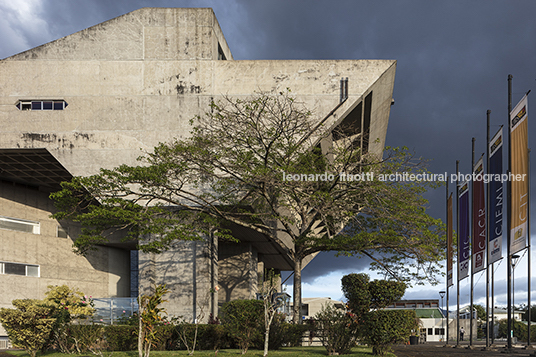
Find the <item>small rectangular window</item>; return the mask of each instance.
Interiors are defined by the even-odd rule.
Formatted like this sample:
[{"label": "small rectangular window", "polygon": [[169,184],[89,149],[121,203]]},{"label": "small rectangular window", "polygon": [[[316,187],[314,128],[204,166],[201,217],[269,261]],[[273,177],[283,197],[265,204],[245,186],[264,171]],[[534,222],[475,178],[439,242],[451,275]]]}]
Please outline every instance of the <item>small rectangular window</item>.
[{"label": "small rectangular window", "polygon": [[64,102],[62,101],[55,101],[54,104],[54,110],[63,110],[64,108]]},{"label": "small rectangular window", "polygon": [[31,265],[26,265],[26,276],[35,277],[39,277],[39,266]]},{"label": "small rectangular window", "polygon": [[19,219],[0,216],[0,229],[5,229],[31,233],[36,234],[40,234],[40,223],[36,222]]},{"label": "small rectangular window", "polygon": [[6,274],[23,276],[38,277],[40,276],[40,269],[39,265],[26,264],[20,263],[0,262],[0,274]]},{"label": "small rectangular window", "polygon": [[51,101],[43,101],[43,108],[41,109],[46,110],[52,110],[53,108],[53,102]]},{"label": "small rectangular window", "polygon": [[66,229],[60,226],[58,226],[57,229],[57,237],[62,238],[68,238],[68,233]]},{"label": "small rectangular window", "polygon": [[433,328],[428,328],[428,333],[426,334],[430,335],[433,335]]},{"label": "small rectangular window", "polygon": [[4,263],[4,268],[5,274],[18,275],[26,276],[26,271],[25,266],[24,264],[10,263]]},{"label": "small rectangular window", "polygon": [[42,108],[42,102],[40,101],[32,101],[31,104],[31,110],[41,110]]},{"label": "small rectangular window", "polygon": [[20,110],[31,110],[31,102],[20,102]]}]

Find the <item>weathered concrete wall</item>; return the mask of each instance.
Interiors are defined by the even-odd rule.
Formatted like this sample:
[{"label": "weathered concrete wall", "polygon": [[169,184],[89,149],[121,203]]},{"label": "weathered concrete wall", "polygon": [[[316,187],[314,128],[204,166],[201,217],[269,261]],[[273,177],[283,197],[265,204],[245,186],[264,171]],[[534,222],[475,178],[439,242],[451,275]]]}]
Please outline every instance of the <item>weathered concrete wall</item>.
[{"label": "weathered concrete wall", "polygon": [[[127,251],[109,247],[100,247],[97,251],[91,252],[85,257],[72,253],[72,238],[58,238],[57,229],[60,223],[49,216],[55,211],[52,202],[48,197],[48,193],[0,182],[0,215],[7,217],[40,222],[40,233],[36,234],[0,228],[0,262],[29,264],[39,266],[39,277],[4,274],[0,274],[0,307],[11,307],[11,300],[28,298],[43,299],[49,285],[68,285],[94,297],[124,297],[130,295],[129,274],[129,255]],[[77,234],[76,226],[62,223],[61,227],[67,230],[71,237]]]},{"label": "weathered concrete wall", "polygon": [[188,242],[178,242],[168,251],[159,254],[139,252],[140,293],[149,294],[153,285],[165,284],[170,291],[164,298],[168,301],[163,305],[169,316],[182,316],[187,322],[193,322],[196,318],[205,322],[212,311],[212,300],[217,301],[217,296],[211,288],[212,284],[211,275],[213,267],[212,263],[211,246],[207,240]]},{"label": "weathered concrete wall", "polygon": [[220,243],[219,248],[219,276],[218,283],[221,289],[219,293],[219,304],[238,299],[256,299],[258,279],[258,252],[253,248],[251,244],[239,243]]}]

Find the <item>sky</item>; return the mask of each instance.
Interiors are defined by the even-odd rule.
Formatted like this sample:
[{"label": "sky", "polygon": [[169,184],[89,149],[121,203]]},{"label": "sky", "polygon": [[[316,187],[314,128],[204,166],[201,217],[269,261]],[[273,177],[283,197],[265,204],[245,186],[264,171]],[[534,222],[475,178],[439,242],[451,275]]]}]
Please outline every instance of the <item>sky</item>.
[{"label": "sky", "polygon": [[[398,63],[386,144],[390,146],[407,146],[417,154],[431,160],[428,170],[434,173],[455,173],[456,160],[460,160],[460,173],[471,172],[471,140],[475,137],[475,156],[486,151],[486,111],[491,110],[491,136],[507,121],[507,76],[513,74],[512,101],[514,106],[526,92],[536,87],[536,0],[457,0],[441,1],[419,0],[314,0],[215,0],[211,1],[71,0],[0,0],[0,58],[4,58],[73,33],[142,7],[212,7],[235,60],[281,59],[395,59]],[[354,272],[367,272],[368,261],[352,257],[334,257],[334,253],[321,253],[303,271],[303,297],[329,296],[334,299],[341,299],[340,280],[342,275]],[[527,258],[526,254],[515,269],[515,301],[527,301]],[[495,305],[506,306],[506,263],[504,258],[501,264],[496,264]],[[445,188],[428,193],[430,215],[445,220]],[[404,298],[439,298],[438,292],[445,289],[445,284],[435,286],[411,287]],[[482,302],[485,295],[485,276],[475,275],[475,302]],[[461,306],[469,302],[469,279],[465,279],[460,286]],[[456,286],[450,289],[450,305],[455,306]],[[529,123],[529,147],[536,127]],[[529,95],[529,121],[531,100]],[[531,286],[536,287],[535,278]]]}]

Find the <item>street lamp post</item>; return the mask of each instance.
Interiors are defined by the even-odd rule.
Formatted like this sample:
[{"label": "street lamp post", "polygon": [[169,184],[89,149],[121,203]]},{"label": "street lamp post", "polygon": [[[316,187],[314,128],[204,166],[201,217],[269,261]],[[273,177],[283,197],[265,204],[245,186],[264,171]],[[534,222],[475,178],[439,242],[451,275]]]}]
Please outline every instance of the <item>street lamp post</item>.
[{"label": "street lamp post", "polygon": [[[439,293],[441,298],[442,310],[442,315],[444,310],[443,299],[444,297],[446,292],[444,291],[440,291]],[[442,332],[443,332],[442,337],[443,341],[445,339],[445,335],[444,318],[442,318]],[[447,329],[448,327],[448,322],[447,324]]]},{"label": "street lamp post", "polygon": [[[517,263],[520,256],[514,253],[511,257],[512,263],[512,321],[516,320],[515,319],[514,317],[515,315],[515,267]],[[512,322],[512,332],[514,328],[513,326],[514,322]]]}]

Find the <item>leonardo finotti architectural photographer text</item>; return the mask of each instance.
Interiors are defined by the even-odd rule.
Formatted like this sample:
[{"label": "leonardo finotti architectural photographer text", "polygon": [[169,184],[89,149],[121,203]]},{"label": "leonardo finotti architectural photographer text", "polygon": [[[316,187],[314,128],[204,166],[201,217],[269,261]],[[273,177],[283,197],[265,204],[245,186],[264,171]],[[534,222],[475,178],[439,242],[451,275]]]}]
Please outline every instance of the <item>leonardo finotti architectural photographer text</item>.
[{"label": "leonardo finotti architectural photographer text", "polygon": [[342,173],[336,174],[325,172],[321,174],[292,174],[283,172],[283,181],[291,182],[292,181],[333,181],[337,179],[342,182],[363,181],[371,181],[376,180],[380,181],[401,182],[417,182],[421,181],[436,182],[440,181],[445,182],[450,178],[450,183],[470,181],[484,181],[485,184],[494,181],[503,183],[509,181],[524,181],[527,174],[519,174],[515,175],[511,174],[463,174],[461,173],[448,175],[447,172],[441,174],[423,173],[416,174],[407,172],[387,174],[375,174],[372,172],[353,174]]}]

